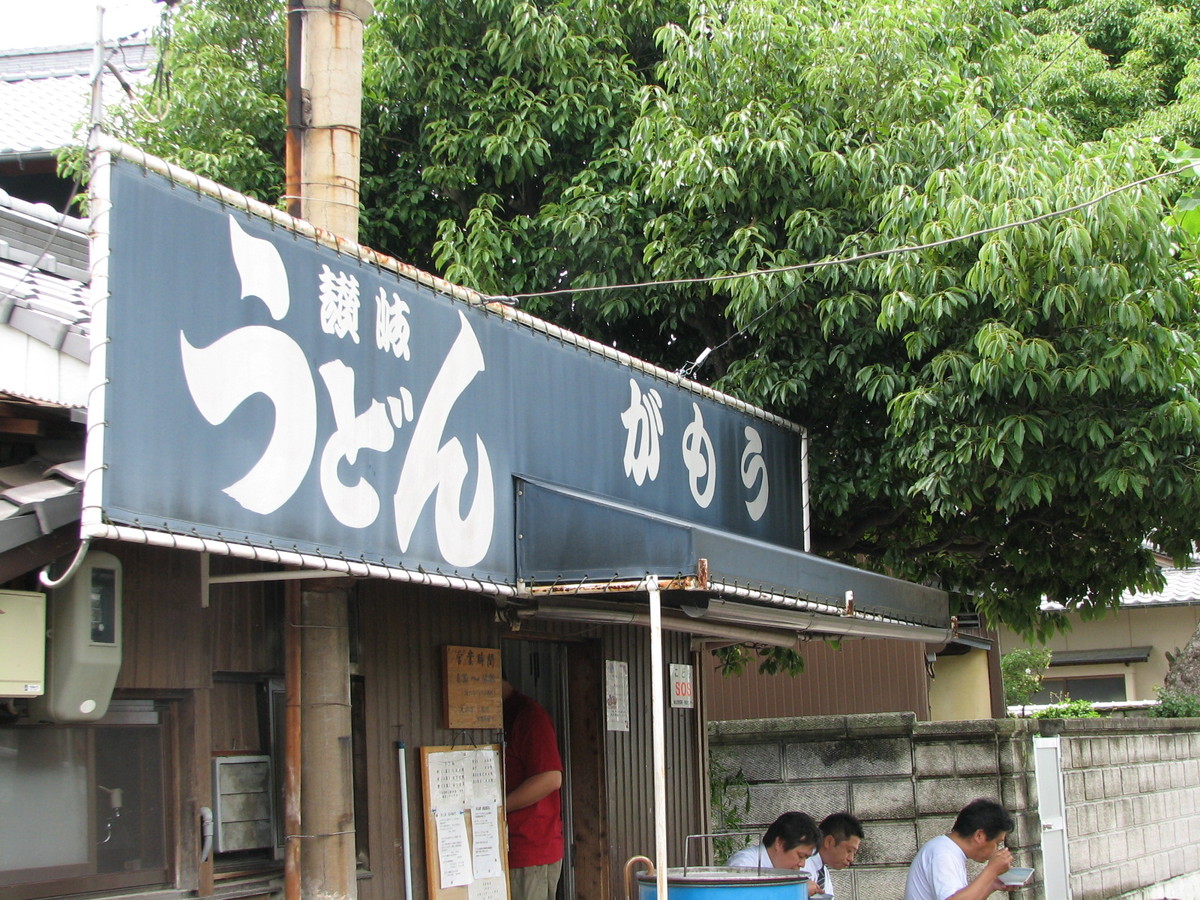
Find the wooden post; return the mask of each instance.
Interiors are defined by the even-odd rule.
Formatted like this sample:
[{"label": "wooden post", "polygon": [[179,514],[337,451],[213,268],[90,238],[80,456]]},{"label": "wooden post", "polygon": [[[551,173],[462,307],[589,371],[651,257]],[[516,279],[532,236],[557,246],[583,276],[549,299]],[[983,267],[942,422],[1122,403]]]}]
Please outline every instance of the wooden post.
[{"label": "wooden post", "polygon": [[284,775],[284,900],[301,900],[301,837],[302,829],[301,806],[301,719],[302,623],[301,586],[298,581],[290,580],[285,583],[285,614],[284,631],[285,653],[285,752]]},{"label": "wooden post", "polygon": [[301,900],[353,900],[356,896],[356,872],[352,732],[350,701],[348,600],[352,582],[348,579],[305,582],[301,598],[302,613],[301,640],[303,663],[301,674],[302,727],[300,740],[301,752]]}]

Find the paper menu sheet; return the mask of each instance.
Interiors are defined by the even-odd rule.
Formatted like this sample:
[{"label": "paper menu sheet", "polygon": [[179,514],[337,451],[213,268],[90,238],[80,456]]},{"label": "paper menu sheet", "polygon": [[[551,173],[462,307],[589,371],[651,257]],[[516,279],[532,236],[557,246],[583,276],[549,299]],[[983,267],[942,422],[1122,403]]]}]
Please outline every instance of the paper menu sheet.
[{"label": "paper menu sheet", "polygon": [[425,856],[428,874],[429,900],[508,900],[504,796],[500,745],[491,744],[474,747],[420,747],[425,828]]},{"label": "paper menu sheet", "polygon": [[430,806],[435,810],[462,810],[477,804],[498,804],[502,801],[499,759],[498,752],[492,748],[451,751],[430,755],[427,765]]},{"label": "paper menu sheet", "polygon": [[442,889],[460,886],[469,885],[474,879],[469,850],[470,842],[467,830],[465,813],[461,811],[435,812],[437,851],[440,874],[440,885]]},{"label": "paper menu sheet", "polygon": [[492,804],[473,806],[471,812],[472,836],[472,859],[476,879],[503,877],[504,871],[501,857],[502,841],[498,807]]}]

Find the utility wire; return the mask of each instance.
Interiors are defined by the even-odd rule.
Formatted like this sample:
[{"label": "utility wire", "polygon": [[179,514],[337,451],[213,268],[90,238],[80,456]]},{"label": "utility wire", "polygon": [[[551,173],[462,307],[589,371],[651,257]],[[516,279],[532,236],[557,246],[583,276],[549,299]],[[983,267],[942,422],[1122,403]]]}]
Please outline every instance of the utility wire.
[{"label": "utility wire", "polygon": [[[900,248],[836,260],[719,276],[645,282],[632,284],[568,289],[490,297],[486,299],[513,302],[521,299],[630,288],[716,282],[838,264],[849,264],[875,256],[926,249],[1019,225],[1030,224],[1052,216],[1043,216],[1024,222],[982,231],[927,245]],[[989,118],[944,153],[929,170],[930,174],[941,168],[975,137],[1015,106],[1020,97],[1052,69],[1062,57],[1083,39],[1086,30],[1080,27],[1071,40],[1049,59],[1028,82],[1015,91],[1008,102],[994,111]],[[684,365],[677,374],[688,376],[701,366],[712,352],[721,349],[745,333],[796,292],[798,286],[775,301],[727,339],[714,347],[706,347],[695,360]],[[1101,13],[1099,9],[1090,25],[1097,25]],[[1083,206],[1061,211],[1052,215],[1065,214]],[[1118,191],[1113,191],[1096,199],[1096,203]],[[1132,188],[1136,183],[1116,190]],[[1157,178],[1176,173],[1165,173]]]},{"label": "utility wire", "polygon": [[1179,168],[1150,176],[1124,184],[1077,204],[1031,217],[925,243],[899,246],[847,256],[804,262],[791,265],[710,276],[645,281],[621,284],[575,287],[505,295],[487,295],[482,298],[488,301],[510,301],[544,297],[693,284],[708,284],[851,264],[866,260],[904,253],[924,251],[1008,230],[1032,225],[1091,207],[1116,194],[1165,178],[1174,176],[1193,168],[1195,164],[1190,163]]}]

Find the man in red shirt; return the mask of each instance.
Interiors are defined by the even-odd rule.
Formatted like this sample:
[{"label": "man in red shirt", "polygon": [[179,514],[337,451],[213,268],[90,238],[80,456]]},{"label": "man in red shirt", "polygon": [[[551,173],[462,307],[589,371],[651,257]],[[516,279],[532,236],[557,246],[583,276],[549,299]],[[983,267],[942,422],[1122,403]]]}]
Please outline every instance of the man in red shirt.
[{"label": "man in red shirt", "polygon": [[512,900],[554,900],[561,871],[564,849],[560,789],[562,784],[563,768],[553,724],[546,709],[504,680],[502,686],[505,740],[505,776],[507,820],[509,837],[509,875]]}]

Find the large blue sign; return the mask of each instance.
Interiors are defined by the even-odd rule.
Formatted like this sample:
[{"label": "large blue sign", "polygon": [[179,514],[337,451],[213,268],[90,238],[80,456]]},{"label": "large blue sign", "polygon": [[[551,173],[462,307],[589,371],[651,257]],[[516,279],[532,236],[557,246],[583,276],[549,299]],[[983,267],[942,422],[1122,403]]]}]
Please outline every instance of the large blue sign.
[{"label": "large blue sign", "polygon": [[715,399],[648,368],[624,364],[587,342],[567,340],[331,249],[128,162],[116,160],[112,171],[103,514],[110,523],[511,584],[515,576],[514,482],[530,479],[786,547],[802,545],[800,434],[787,427]]}]

